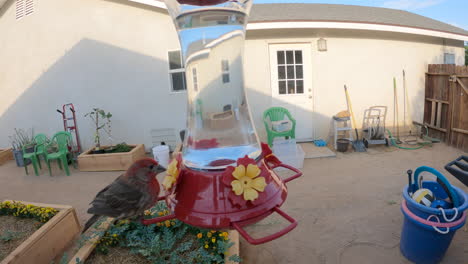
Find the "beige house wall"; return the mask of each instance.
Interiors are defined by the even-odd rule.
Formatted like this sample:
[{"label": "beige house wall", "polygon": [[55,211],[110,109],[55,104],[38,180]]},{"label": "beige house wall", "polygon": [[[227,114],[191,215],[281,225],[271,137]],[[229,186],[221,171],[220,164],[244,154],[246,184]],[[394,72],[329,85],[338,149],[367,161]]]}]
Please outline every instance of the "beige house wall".
[{"label": "beige house wall", "polygon": [[[35,131],[50,135],[63,128],[60,116],[55,110],[65,103],[73,102],[77,110],[81,141],[86,148],[93,144],[93,128],[91,122],[82,116],[94,107],[102,108],[113,113],[113,142],[144,143],[147,147],[151,146],[151,129],[173,128],[177,131],[185,127],[186,117],[186,92],[171,92],[166,51],[179,49],[176,32],[165,10],[120,0],[38,0],[33,14],[16,21],[14,0],[9,0],[0,11],[0,147],[9,146],[8,138],[13,132],[13,128],[25,128],[34,127]],[[261,30],[248,32],[245,53],[245,62],[247,94],[257,129],[262,140],[266,137],[261,116],[264,110],[271,106],[270,71],[268,48],[269,43],[310,43],[312,68],[311,76],[314,99],[315,138],[327,138],[331,116],[346,107],[343,91],[343,83],[348,85],[356,114],[360,117],[364,109],[372,105],[388,105],[391,114],[393,103],[392,77],[396,75],[400,96],[403,92],[401,70],[405,69],[413,119],[421,122],[423,110],[424,73],[428,63],[443,63],[443,52],[456,53],[457,64],[464,64],[463,42],[405,34],[350,30],[302,30]],[[316,42],[319,37],[326,38],[328,45],[328,52],[317,52]],[[393,118],[390,114],[388,125]]]},{"label": "beige house wall", "polygon": [[[437,63],[443,63],[445,52],[454,53],[457,65],[464,65],[464,49],[462,41],[446,40],[430,37],[398,33],[359,30],[307,29],[301,29],[291,30],[280,30],[248,31],[245,52],[246,83],[249,89],[247,94],[250,102],[254,102],[252,109],[253,115],[260,137],[265,137],[265,130],[262,123],[262,112],[272,105],[270,77],[269,45],[279,43],[310,43],[312,71],[308,73],[312,80],[313,106],[313,114],[314,133],[315,138],[327,139],[332,133],[330,129],[332,116],[342,110],[346,110],[346,101],[343,87],[345,83],[348,87],[358,126],[361,126],[364,109],[374,105],[388,105],[387,126],[391,126],[393,122],[393,77],[396,77],[400,111],[399,120],[403,120],[403,83],[402,70],[406,70],[406,86],[408,91],[409,103],[412,119],[421,122],[423,118],[425,75],[428,64]],[[317,48],[317,41],[320,37],[327,40],[327,51],[319,52]]]},{"label": "beige house wall", "polygon": [[144,143],[147,147],[151,146],[150,129],[173,128],[180,129],[185,127],[186,93],[171,93],[167,59],[167,51],[180,49],[172,21],[164,10],[126,1],[90,0],[46,0],[36,1],[35,13],[16,21],[14,0],[9,0],[0,12],[0,147],[8,146],[8,136],[13,133],[13,128],[25,128],[34,127],[35,132],[42,132],[50,135],[64,128],[60,116],[54,109],[72,101],[77,109],[78,123],[82,144],[89,148],[93,143],[93,130],[91,122],[82,116],[94,107],[100,107],[113,114],[113,142]]}]

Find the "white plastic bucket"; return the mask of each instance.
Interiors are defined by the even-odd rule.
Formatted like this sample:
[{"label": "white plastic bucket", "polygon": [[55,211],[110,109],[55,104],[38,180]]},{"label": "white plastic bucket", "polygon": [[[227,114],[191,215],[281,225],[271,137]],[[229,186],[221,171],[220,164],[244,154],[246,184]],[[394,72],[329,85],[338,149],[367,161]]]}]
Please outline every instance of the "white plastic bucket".
[{"label": "white plastic bucket", "polygon": [[155,160],[157,160],[160,165],[166,168],[168,167],[170,157],[169,156],[169,146],[165,145],[160,145],[152,148],[153,155]]}]

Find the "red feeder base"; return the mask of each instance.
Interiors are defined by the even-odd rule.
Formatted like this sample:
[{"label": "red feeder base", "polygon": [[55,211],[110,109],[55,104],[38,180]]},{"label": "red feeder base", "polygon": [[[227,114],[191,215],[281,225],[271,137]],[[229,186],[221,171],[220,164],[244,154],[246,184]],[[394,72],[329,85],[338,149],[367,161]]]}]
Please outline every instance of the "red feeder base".
[{"label": "red feeder base", "polygon": [[[268,178],[266,187],[255,202],[240,200],[242,202],[237,202],[233,200],[234,194],[231,186],[226,184],[226,179],[223,183],[223,177],[225,177],[225,171],[204,171],[192,170],[182,166],[180,176],[181,178],[174,192],[160,199],[165,199],[168,206],[173,213],[167,216],[144,220],[144,224],[150,224],[176,218],[190,225],[211,229],[236,229],[251,244],[260,244],[268,242],[280,237],[293,229],[297,226],[297,221],[278,208],[285,202],[287,195],[287,190],[286,183],[301,176],[302,172],[290,166],[280,163],[275,157],[273,160],[269,159],[268,163],[263,159],[257,162],[257,166],[261,169],[263,175]],[[242,227],[257,222],[275,212],[291,223],[286,228],[266,237],[256,239],[250,236]],[[295,172],[296,174],[286,179],[282,179],[272,170],[278,167],[283,167]]]}]

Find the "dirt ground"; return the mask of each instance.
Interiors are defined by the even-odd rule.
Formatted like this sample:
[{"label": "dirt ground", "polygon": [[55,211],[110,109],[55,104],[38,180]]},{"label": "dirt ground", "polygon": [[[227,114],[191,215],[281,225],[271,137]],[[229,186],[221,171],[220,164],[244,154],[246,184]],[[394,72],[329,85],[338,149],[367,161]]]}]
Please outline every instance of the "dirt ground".
[{"label": "dirt ground", "polygon": [[[303,177],[288,183],[288,198],[282,209],[299,221],[298,227],[284,237],[263,245],[253,246],[241,239],[241,255],[245,263],[266,263],[271,264],[282,263],[408,263],[398,250],[403,216],[400,211],[401,191],[407,181],[406,170],[425,165],[433,167],[444,173],[453,184],[468,192],[468,188],[444,171],[443,165],[464,153],[460,151],[442,144],[437,144],[433,147],[412,151],[381,147],[375,148],[366,153],[339,153],[336,158],[308,159],[304,162]],[[0,199],[10,199],[49,203],[69,204],[75,207],[82,223],[90,216],[85,213],[89,203],[97,192],[122,172],[88,173],[72,170],[72,176],[67,176],[56,168],[51,178],[44,168],[39,177],[32,175],[26,176],[23,168],[17,168],[14,162],[10,162],[0,167]],[[442,263],[468,263],[468,231],[465,227],[458,231]],[[274,218],[263,220],[259,225],[248,228],[256,235],[277,231],[282,225]]]}]

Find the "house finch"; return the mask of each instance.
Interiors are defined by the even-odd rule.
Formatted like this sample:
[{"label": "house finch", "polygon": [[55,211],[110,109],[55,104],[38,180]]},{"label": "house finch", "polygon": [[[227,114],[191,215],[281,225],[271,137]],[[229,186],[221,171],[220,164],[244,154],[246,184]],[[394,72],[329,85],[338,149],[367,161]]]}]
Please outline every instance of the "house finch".
[{"label": "house finch", "polygon": [[152,207],[157,202],[160,189],[159,183],[156,178],[157,173],[167,170],[161,166],[154,160],[150,158],[145,158],[137,161],[125,172],[127,173],[121,175],[109,185],[99,192],[90,204],[92,205],[87,212],[94,215],[86,222],[83,232],[85,231],[98,220],[100,216],[104,216],[113,217],[117,219],[124,219],[142,215],[144,211]]}]

